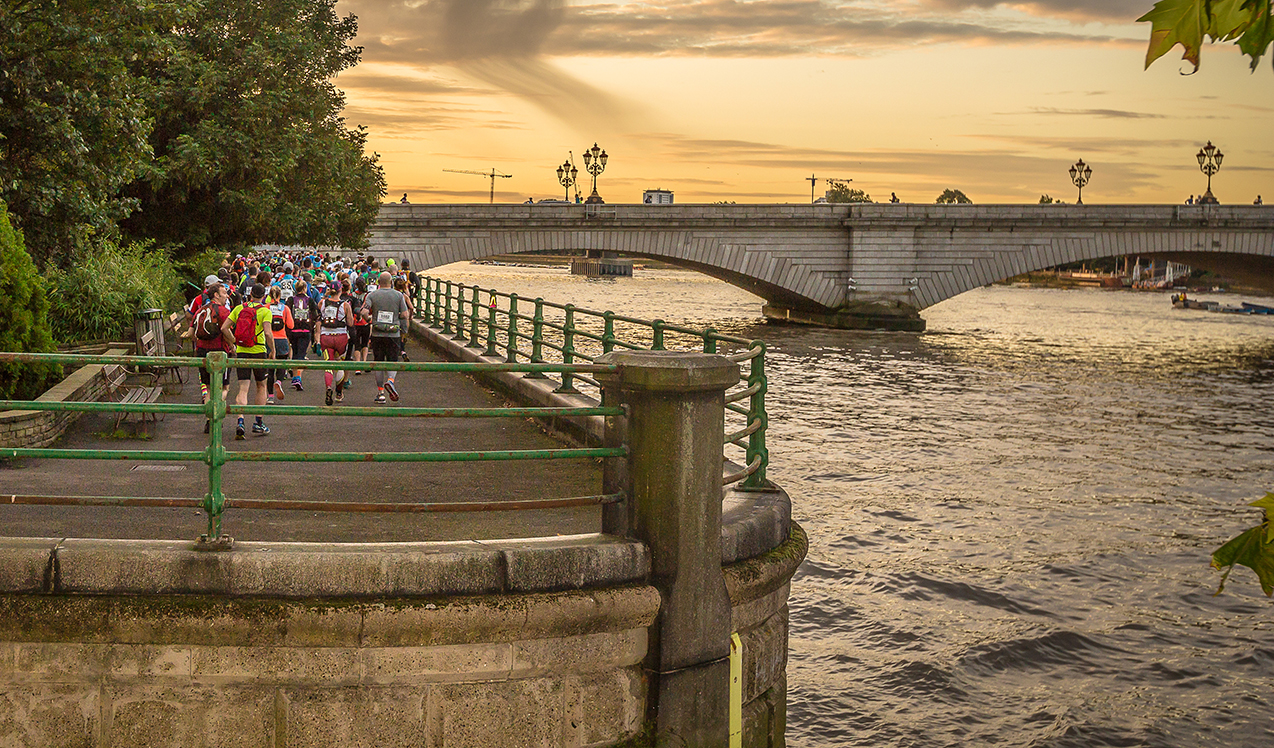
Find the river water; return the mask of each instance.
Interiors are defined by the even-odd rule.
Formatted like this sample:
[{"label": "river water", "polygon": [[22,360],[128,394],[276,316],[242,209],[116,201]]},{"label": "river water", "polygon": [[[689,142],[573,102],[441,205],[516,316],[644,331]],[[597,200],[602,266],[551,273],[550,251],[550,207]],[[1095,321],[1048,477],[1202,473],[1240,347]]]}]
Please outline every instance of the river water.
[{"label": "river water", "polygon": [[641,270],[631,279],[591,282],[563,270],[458,264],[430,271],[439,277],[640,317],[711,327],[769,341],[770,476],[791,494],[795,517],[811,535],[811,550],[792,585],[788,741],[789,746],[1274,746],[1274,608],[1248,569],[1235,570],[1223,596],[1213,597],[1219,575],[1208,566],[1211,550],[1260,519],[1258,511],[1242,506],[1274,487],[1274,318],[1173,310],[1163,293],[980,288],[925,311],[926,334],[872,333],[766,325],[756,297],[693,272]]}]

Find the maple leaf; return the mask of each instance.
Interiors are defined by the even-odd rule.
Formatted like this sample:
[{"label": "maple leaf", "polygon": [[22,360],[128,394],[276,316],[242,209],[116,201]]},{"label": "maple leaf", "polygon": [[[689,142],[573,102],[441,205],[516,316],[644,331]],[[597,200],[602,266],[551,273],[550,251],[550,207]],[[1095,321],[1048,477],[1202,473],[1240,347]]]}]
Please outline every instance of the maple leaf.
[{"label": "maple leaf", "polygon": [[1274,24],[1271,20],[1271,0],[1159,0],[1150,11],[1137,20],[1151,23],[1152,27],[1146,60],[1146,68],[1180,43],[1183,48],[1183,59],[1190,62],[1196,71],[1199,67],[1201,49],[1205,39],[1218,42],[1237,41],[1240,50],[1251,58],[1253,70],[1268,46],[1274,42]]},{"label": "maple leaf", "polygon": [[1268,596],[1274,595],[1274,524],[1270,520],[1271,510],[1274,510],[1274,491],[1248,505],[1264,509],[1266,521],[1261,525],[1251,528],[1227,542],[1212,554],[1212,567],[1224,571],[1215,595],[1221,594],[1229,575],[1235,565],[1247,566],[1257,574],[1263,592]]}]

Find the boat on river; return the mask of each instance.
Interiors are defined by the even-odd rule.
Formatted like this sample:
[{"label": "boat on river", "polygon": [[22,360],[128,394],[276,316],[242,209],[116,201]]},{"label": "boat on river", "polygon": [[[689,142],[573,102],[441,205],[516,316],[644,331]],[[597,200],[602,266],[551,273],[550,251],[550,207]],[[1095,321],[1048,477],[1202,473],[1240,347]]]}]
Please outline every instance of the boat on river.
[{"label": "boat on river", "polygon": [[1174,308],[1183,309],[1192,309],[1234,314],[1252,314],[1267,315],[1274,314],[1274,307],[1246,302],[1242,302],[1238,305],[1223,305],[1219,302],[1211,300],[1200,300],[1190,299],[1183,293],[1172,295],[1171,300]]}]

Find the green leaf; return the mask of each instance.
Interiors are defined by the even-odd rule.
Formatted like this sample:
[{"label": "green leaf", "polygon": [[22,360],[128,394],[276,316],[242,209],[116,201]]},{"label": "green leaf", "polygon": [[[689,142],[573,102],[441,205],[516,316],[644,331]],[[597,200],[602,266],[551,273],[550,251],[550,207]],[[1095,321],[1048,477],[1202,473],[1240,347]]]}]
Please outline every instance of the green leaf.
[{"label": "green leaf", "polygon": [[1268,596],[1274,595],[1274,545],[1266,541],[1266,524],[1251,528],[1228,542],[1214,552],[1212,558],[1212,566],[1219,570],[1224,570],[1216,595],[1221,594],[1230,573],[1235,565],[1247,566],[1257,574],[1263,592]]},{"label": "green leaf", "polygon": [[[1268,19],[1270,0],[1159,0],[1151,10],[1136,21],[1152,23],[1152,27],[1145,65],[1149,67],[1152,63],[1179,44],[1184,48],[1183,59],[1191,62],[1195,69],[1199,68],[1201,48],[1206,36],[1221,42],[1235,40],[1255,26],[1263,11]],[[1249,47],[1255,46],[1260,39],[1253,37],[1248,43]],[[1268,40],[1260,48],[1263,52]],[[1253,60],[1259,60],[1259,53]]]},{"label": "green leaf", "polygon": [[1271,510],[1274,510],[1274,492],[1270,492],[1263,498],[1250,503],[1249,506],[1259,507],[1265,510],[1265,525],[1267,534],[1265,540],[1266,543],[1274,543],[1274,522],[1271,522]]}]

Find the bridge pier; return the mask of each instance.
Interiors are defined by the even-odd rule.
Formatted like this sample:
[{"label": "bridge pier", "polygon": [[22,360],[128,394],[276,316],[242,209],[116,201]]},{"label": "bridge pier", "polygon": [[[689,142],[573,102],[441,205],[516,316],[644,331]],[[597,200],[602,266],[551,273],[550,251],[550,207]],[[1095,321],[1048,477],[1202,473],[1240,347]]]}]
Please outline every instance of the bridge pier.
[{"label": "bridge pier", "polygon": [[919,309],[901,302],[875,301],[861,301],[847,304],[835,309],[809,309],[795,308],[772,303],[765,304],[762,309],[763,314],[768,320],[838,329],[878,330],[910,332],[923,332],[926,328],[926,321],[919,316]]}]

